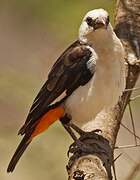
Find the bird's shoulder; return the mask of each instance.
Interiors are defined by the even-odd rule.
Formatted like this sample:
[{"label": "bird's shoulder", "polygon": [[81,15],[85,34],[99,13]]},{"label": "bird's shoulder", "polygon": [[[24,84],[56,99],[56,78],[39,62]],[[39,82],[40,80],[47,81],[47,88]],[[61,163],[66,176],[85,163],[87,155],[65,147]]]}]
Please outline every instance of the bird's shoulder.
[{"label": "bird's shoulder", "polygon": [[[89,68],[89,70],[91,70],[90,67],[91,64],[94,65],[96,64],[95,60],[96,58],[94,53],[93,52],[94,50],[87,44],[82,43],[78,40],[76,41],[66,49],[56,61],[52,67],[48,75],[47,88],[51,91],[55,86],[58,81],[58,79],[63,75],[65,78],[65,75],[68,76],[73,74],[73,76],[85,68]],[[95,57],[93,61],[93,56]]]},{"label": "bird's shoulder", "polygon": [[83,60],[88,61],[92,55],[92,52],[90,48],[89,49],[89,45],[81,43],[78,39],[77,41],[76,41],[67,48],[56,61],[52,67],[51,71],[50,71],[49,75],[50,77],[52,73],[59,68],[62,63],[65,67],[71,67],[73,64],[78,63],[78,62]]}]

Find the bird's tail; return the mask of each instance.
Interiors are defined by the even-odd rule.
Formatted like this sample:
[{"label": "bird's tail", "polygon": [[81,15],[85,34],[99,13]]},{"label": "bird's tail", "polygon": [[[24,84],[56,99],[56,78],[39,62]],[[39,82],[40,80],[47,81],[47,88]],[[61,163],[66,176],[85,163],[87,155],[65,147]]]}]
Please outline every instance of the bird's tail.
[{"label": "bird's tail", "polygon": [[12,171],[16,168],[15,167],[19,160],[22,155],[30,143],[32,139],[30,137],[32,136],[27,135],[29,136],[25,135],[17,148],[16,151],[13,156],[8,166],[7,170],[8,174],[10,172],[14,172]]},{"label": "bird's tail", "polygon": [[[64,111],[63,107],[60,106],[53,109],[51,109],[44,115],[39,119],[37,124],[35,124],[32,125],[32,130],[29,129],[25,126],[23,126],[19,132],[19,134],[25,134],[25,135],[22,140],[18,147],[17,147],[16,151],[13,156],[8,166],[7,171],[8,172],[13,172],[17,163],[24,152],[34,137],[43,132],[53,123],[58,119],[64,115]],[[34,125],[34,129],[33,126],[33,125]]]}]

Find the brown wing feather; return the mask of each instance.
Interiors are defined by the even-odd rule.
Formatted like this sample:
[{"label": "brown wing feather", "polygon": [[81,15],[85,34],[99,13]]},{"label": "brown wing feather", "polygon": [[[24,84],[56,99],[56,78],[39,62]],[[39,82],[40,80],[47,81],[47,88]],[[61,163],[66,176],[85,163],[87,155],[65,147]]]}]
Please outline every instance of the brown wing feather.
[{"label": "brown wing feather", "polygon": [[[37,121],[43,114],[47,112],[48,108],[53,101],[58,97],[65,91],[70,94],[74,89],[80,85],[82,85],[82,81],[83,75],[82,77],[83,72],[87,72],[86,68],[86,63],[89,59],[91,55],[91,53],[89,49],[78,41],[77,41],[71,45],[60,57],[53,66],[48,76],[48,79],[44,85],[41,89],[34,101],[32,106],[30,110],[24,125],[23,126],[19,131],[19,134],[23,134],[30,129],[33,128]],[[84,77],[87,79],[86,81],[91,78],[91,74],[88,70],[87,76]]]}]

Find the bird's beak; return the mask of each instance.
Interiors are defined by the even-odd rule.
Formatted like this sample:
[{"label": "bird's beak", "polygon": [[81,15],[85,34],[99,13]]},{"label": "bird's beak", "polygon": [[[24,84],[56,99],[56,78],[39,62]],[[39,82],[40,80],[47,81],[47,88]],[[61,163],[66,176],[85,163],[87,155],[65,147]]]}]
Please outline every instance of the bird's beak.
[{"label": "bird's beak", "polygon": [[95,23],[93,28],[94,30],[102,28],[105,29],[107,29],[107,25],[104,19],[98,18]]}]

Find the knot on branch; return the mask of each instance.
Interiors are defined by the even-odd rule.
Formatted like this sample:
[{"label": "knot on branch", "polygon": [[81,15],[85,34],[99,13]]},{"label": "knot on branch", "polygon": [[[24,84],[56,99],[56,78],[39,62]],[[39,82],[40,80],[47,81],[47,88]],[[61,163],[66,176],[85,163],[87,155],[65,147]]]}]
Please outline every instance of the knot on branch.
[{"label": "knot on branch", "polygon": [[73,178],[76,180],[84,180],[85,176],[85,175],[84,171],[78,170],[77,169],[74,173]]},{"label": "knot on branch", "polygon": [[[70,152],[72,154],[69,160],[67,167],[68,174],[70,174],[70,172],[72,167],[78,159],[84,156],[90,155],[94,155],[100,159],[107,172],[108,176],[108,179],[111,180],[112,178],[111,170],[111,166],[113,162],[113,152],[109,144],[109,141],[102,136],[94,132],[85,132],[85,134],[81,135],[81,137],[69,147],[68,156]],[[85,180],[87,175],[83,170],[77,169],[76,169],[73,174],[73,179],[78,180]]]}]

